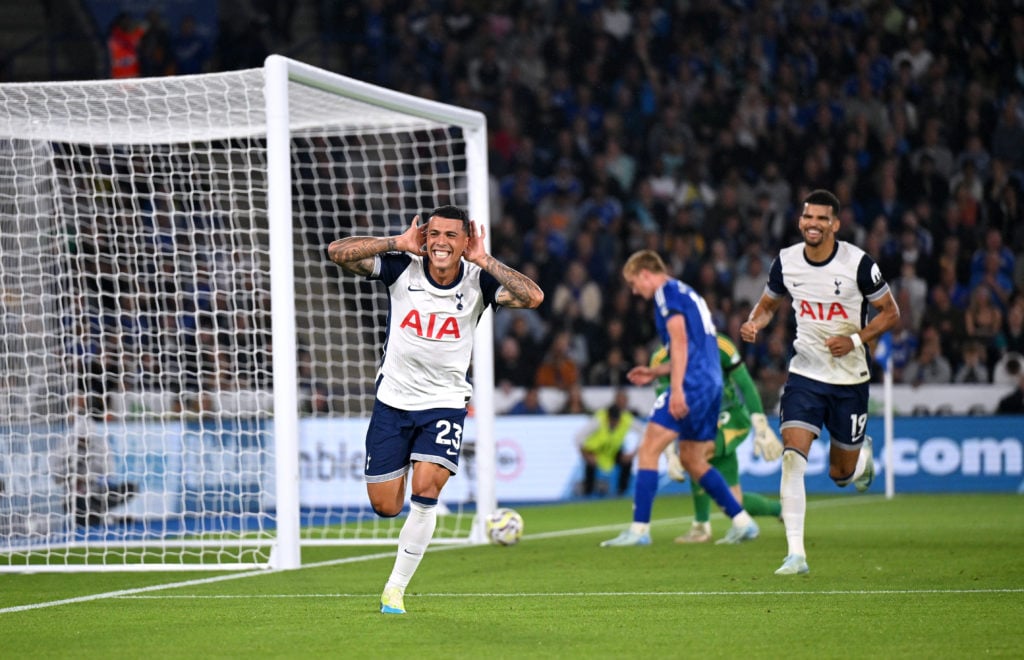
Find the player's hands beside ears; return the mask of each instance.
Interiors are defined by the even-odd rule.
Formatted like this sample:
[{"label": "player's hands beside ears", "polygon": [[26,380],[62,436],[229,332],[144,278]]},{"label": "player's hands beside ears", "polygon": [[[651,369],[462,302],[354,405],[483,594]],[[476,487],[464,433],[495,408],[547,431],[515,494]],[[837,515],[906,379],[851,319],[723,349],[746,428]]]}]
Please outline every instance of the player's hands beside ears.
[{"label": "player's hands beside ears", "polygon": [[426,254],[426,224],[420,226],[420,215],[415,215],[409,228],[400,235],[394,238],[395,251],[401,251],[410,253],[415,255],[422,256]]},{"label": "player's hands beside ears", "polygon": [[488,256],[485,247],[485,239],[486,233],[482,224],[470,220],[469,227],[469,235],[466,248],[463,254],[463,258],[471,263],[478,265],[482,265],[480,262]]}]

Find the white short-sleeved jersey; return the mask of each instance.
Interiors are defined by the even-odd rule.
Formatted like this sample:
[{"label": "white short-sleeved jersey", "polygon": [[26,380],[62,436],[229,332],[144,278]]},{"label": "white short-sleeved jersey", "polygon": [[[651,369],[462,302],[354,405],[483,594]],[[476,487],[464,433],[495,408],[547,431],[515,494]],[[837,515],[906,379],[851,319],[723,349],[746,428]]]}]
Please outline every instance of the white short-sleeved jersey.
[{"label": "white short-sleeved jersey", "polygon": [[473,346],[473,333],[481,315],[488,305],[495,305],[495,296],[500,285],[495,278],[472,263],[461,262],[459,276],[451,285],[439,286],[427,273],[423,258],[405,253],[388,253],[376,256],[373,272],[368,279],[379,279],[388,286],[389,306],[385,343],[377,375],[377,398],[387,405],[404,410],[465,407],[473,391],[467,377]]},{"label": "white short-sleeved jersey", "polygon": [[866,350],[863,346],[840,358],[833,357],[824,342],[830,337],[849,335],[861,330],[867,322],[868,303],[883,297],[890,290],[876,263],[861,249],[845,241],[837,241],[835,250],[829,258],[819,263],[806,259],[803,242],[783,249],[772,263],[765,292],[776,299],[790,294],[797,323],[796,337],[793,345],[794,353],[789,366],[790,372],[830,384],[856,384],[869,381],[870,373]]}]

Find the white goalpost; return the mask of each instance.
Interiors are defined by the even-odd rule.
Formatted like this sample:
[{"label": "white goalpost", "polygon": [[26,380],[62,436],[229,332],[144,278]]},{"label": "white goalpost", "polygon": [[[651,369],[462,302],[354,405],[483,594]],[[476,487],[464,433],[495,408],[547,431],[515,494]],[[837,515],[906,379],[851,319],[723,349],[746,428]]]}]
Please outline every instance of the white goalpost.
[{"label": "white goalpost", "polygon": [[[273,55],[261,69],[192,76],[124,80],[0,85],[0,308],[4,324],[0,360],[0,572],[296,568],[304,545],[396,544],[402,519],[380,519],[368,506],[362,479],[363,437],[372,407],[375,372],[384,338],[387,296],[382,286],[344,274],[325,257],[328,242],[352,234],[392,235],[405,230],[413,216],[448,202],[467,207],[473,219],[489,227],[486,122],[481,113],[384,89]],[[475,390],[459,474],[446,485],[434,543],[483,543],[482,518],[496,507],[492,332],[489,312],[478,325],[472,375]]]}]

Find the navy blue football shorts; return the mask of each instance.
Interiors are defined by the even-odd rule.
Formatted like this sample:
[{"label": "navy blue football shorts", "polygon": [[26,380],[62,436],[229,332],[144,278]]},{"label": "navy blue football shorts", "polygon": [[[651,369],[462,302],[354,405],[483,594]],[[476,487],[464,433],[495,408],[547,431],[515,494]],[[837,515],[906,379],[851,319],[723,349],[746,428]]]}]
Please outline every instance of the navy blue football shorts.
[{"label": "navy blue football shorts", "polygon": [[801,428],[809,430],[820,436],[823,427],[829,430],[831,444],[846,449],[856,449],[862,445],[865,435],[869,396],[869,382],[847,385],[829,384],[791,373],[788,378],[781,397],[780,412],[780,429]]},{"label": "navy blue football shorts", "polygon": [[406,474],[411,463],[420,461],[438,464],[446,468],[453,475],[457,473],[464,425],[467,414],[467,408],[443,408],[415,411],[403,411],[376,400],[365,440],[366,460],[364,471],[365,480],[369,483],[390,481]]},{"label": "navy blue football shorts", "polygon": [[679,440],[698,441],[713,441],[716,437],[722,394],[721,389],[711,389],[700,396],[687,392],[686,400],[690,409],[688,414],[681,419],[674,418],[669,411],[669,392],[664,392],[658,396],[653,406],[649,420],[677,432]]}]

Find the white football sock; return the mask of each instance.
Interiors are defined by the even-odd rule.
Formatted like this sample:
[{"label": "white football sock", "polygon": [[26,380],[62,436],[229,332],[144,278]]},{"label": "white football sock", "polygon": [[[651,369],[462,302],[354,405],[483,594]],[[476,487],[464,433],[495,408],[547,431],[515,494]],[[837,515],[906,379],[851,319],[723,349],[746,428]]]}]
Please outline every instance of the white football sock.
[{"label": "white football sock", "polygon": [[732,523],[733,527],[740,528],[746,527],[753,522],[753,520],[749,513],[744,510],[740,511],[737,515],[732,518]]},{"label": "white football sock", "polygon": [[632,532],[638,535],[642,535],[648,533],[650,525],[649,523],[632,522],[630,528]]},{"label": "white football sock", "polygon": [[397,556],[391,575],[388,580],[386,587],[394,586],[404,590],[408,585],[422,558],[435,530],[437,517],[436,505],[424,505],[414,501],[410,503],[411,510],[399,534]]},{"label": "white football sock", "polygon": [[854,472],[850,479],[851,483],[863,475],[867,464],[867,459],[868,453],[863,445],[862,445],[855,468]]},{"label": "white football sock", "polygon": [[782,472],[780,488],[781,512],[788,544],[788,554],[806,556],[804,544],[804,525],[806,513],[806,493],[804,480],[807,464],[807,459],[797,451],[788,450],[783,453],[782,464]]}]

